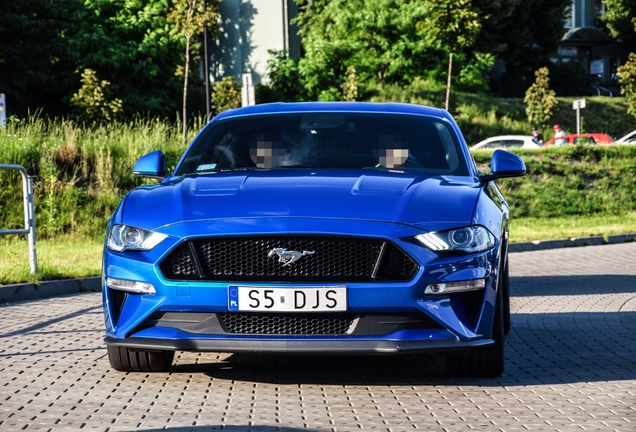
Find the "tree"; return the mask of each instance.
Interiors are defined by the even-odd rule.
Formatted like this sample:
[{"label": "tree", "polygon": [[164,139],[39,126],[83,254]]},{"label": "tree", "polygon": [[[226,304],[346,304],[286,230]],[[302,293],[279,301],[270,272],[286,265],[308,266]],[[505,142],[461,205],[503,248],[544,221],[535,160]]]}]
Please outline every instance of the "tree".
[{"label": "tree", "polygon": [[269,87],[270,93],[267,98],[267,102],[281,101],[286,102],[301,101],[306,100],[306,94],[298,66],[297,62],[290,58],[285,50],[268,50],[270,57],[267,62],[267,75],[269,82]]},{"label": "tree", "polygon": [[586,62],[574,60],[565,62],[561,61],[555,62],[551,62],[547,66],[550,72],[550,78],[551,86],[559,96],[579,96],[592,95],[595,93],[594,82],[594,76],[589,73],[589,69]]},{"label": "tree", "polygon": [[106,120],[113,120],[122,110],[122,103],[121,99],[113,99],[107,102],[104,92],[110,86],[110,82],[98,79],[95,71],[90,69],[85,69],[82,73],[82,86],[76,94],[74,94],[70,101],[71,105],[75,108],[79,121],[90,122]]},{"label": "tree", "polygon": [[428,12],[425,19],[419,23],[418,27],[423,36],[432,44],[436,44],[449,50],[449,57],[445,105],[445,109],[449,110],[449,102],[451,83],[453,52],[471,46],[474,42],[481,26],[477,10],[472,5],[472,0],[427,0]]},{"label": "tree", "polygon": [[[185,38],[186,43],[185,50],[183,100],[182,122],[183,120],[182,137],[184,142],[186,141],[187,131],[187,94],[189,71],[191,38],[194,36],[203,33],[205,28],[214,22],[219,15],[217,11],[218,7],[218,0],[209,7],[204,7],[204,0],[172,0],[173,6],[167,19],[175,24],[171,34],[178,34]],[[209,71],[204,72],[209,74]]]},{"label": "tree", "polygon": [[[78,28],[67,34],[69,48],[74,66],[72,70],[92,69],[103,79],[111,82],[109,90],[123,101],[128,115],[136,114],[156,116],[174,116],[177,106],[180,80],[174,73],[181,61],[183,42],[169,33],[173,25],[167,21],[169,0],[83,0],[83,8],[77,18]],[[75,79],[73,93],[80,86],[79,80]]]},{"label": "tree", "polygon": [[343,100],[351,102],[356,101],[358,96],[357,75],[355,68],[353,66],[349,66],[347,70],[347,80],[343,83],[342,87],[343,93]]},{"label": "tree", "polygon": [[478,11],[481,26],[478,34],[471,49],[477,52],[490,53],[496,55],[504,50],[508,43],[510,35],[501,31],[501,26],[510,20],[517,7],[525,0],[472,0],[472,4],[476,11]]},{"label": "tree", "polygon": [[622,87],[621,93],[625,94],[628,105],[628,113],[636,117],[636,53],[630,53],[628,57],[628,61],[623,65],[618,68],[617,74],[620,79],[620,83]]},{"label": "tree", "polygon": [[550,89],[549,71],[547,67],[542,67],[535,72],[536,81],[527,89],[524,101],[527,105],[526,110],[527,117],[529,122],[534,124],[538,124],[545,127],[553,115],[553,109],[558,103],[555,92]]},{"label": "tree", "polygon": [[242,103],[241,87],[236,82],[234,77],[225,77],[214,85],[212,96],[212,106],[216,115],[226,110],[240,107]]},{"label": "tree", "polygon": [[[474,49],[495,54],[503,68],[503,72],[497,79],[492,81],[491,88],[502,97],[521,97],[534,80],[534,72],[541,67],[549,65],[551,55],[555,52],[564,33],[565,14],[572,4],[572,0],[502,0],[494,2],[487,8],[488,0],[473,0],[474,4],[478,4],[483,17],[487,10],[491,15],[488,19],[482,19],[484,27],[477,39]],[[492,8],[500,6],[499,12]]]},{"label": "tree", "polygon": [[480,93],[485,94],[489,92],[489,73],[495,62],[495,56],[489,53],[485,53],[475,52],[472,59],[468,63],[464,65],[460,71],[457,82],[457,87],[463,91],[473,93]]},{"label": "tree", "polygon": [[75,0],[14,0],[1,2],[0,12],[0,92],[5,93],[12,113],[25,114],[29,109],[45,108],[48,113],[64,114],[65,110],[61,101],[73,87],[75,65],[69,59],[68,43],[63,34],[74,32],[77,27],[77,17],[82,5]]},{"label": "tree", "polygon": [[295,22],[299,24],[299,33],[303,38],[304,57],[300,59],[298,66],[309,99],[342,99],[342,85],[347,79],[347,70],[351,65],[355,68],[358,78],[358,94],[360,98],[365,98],[378,88],[390,84],[408,85],[418,76],[425,75],[428,70],[439,67],[441,50],[430,46],[417,32],[416,23],[422,20],[427,12],[423,1],[389,0],[333,0],[301,2],[300,12]]},{"label": "tree", "polygon": [[606,12],[602,18],[613,37],[619,41],[627,44],[628,49],[632,50],[636,50],[636,0],[603,0],[607,8]]}]

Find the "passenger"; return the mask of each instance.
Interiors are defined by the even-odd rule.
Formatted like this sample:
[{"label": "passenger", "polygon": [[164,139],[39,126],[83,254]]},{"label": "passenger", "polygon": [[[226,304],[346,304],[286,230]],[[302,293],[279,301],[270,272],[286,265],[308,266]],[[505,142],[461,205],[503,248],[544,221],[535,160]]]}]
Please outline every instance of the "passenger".
[{"label": "passenger", "polygon": [[373,155],[378,163],[377,167],[382,166],[388,168],[397,168],[422,167],[423,165],[411,154],[408,141],[398,134],[380,134],[378,140],[378,144],[377,148],[373,149]]},{"label": "passenger", "polygon": [[379,165],[388,168],[395,168],[403,166],[409,158],[409,148],[408,143],[404,141],[400,135],[396,134],[380,134],[377,148],[372,151]]},{"label": "passenger", "polygon": [[[565,131],[562,130],[559,124],[555,124],[553,128],[554,132],[554,137],[556,138],[560,138],[566,135]],[[565,139],[557,139],[554,144],[558,146],[563,145],[567,143]]]},{"label": "passenger", "polygon": [[533,139],[531,140],[533,141],[537,144],[538,144],[542,146],[544,145],[544,139],[543,134],[540,133],[536,127],[533,127],[532,130]]}]

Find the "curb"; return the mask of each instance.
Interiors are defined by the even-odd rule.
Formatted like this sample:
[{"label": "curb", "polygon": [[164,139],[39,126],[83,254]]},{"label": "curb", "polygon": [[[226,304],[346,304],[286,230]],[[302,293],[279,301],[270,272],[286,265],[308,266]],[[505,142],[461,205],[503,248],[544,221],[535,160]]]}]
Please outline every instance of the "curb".
[{"label": "curb", "polygon": [[[49,281],[43,281],[37,284],[27,283],[0,286],[0,303],[48,298],[56,296],[89,292],[101,292],[101,276],[73,279]],[[509,252],[514,253],[571,247],[590,246],[624,243],[636,240],[636,233],[631,234],[613,235],[608,237],[598,236],[553,240],[513,243],[509,245]]]},{"label": "curb", "polygon": [[613,235],[607,237],[601,236],[596,236],[540,241],[535,241],[519,243],[511,243],[509,246],[509,252],[523,252],[561,248],[566,247],[593,246],[611,244],[624,243],[632,241],[636,241],[636,233]]},{"label": "curb", "polygon": [[33,283],[24,283],[0,286],[0,303],[40,299],[63,295],[87,292],[101,292],[101,276],[77,279],[72,279],[48,281],[42,281],[37,284]]}]

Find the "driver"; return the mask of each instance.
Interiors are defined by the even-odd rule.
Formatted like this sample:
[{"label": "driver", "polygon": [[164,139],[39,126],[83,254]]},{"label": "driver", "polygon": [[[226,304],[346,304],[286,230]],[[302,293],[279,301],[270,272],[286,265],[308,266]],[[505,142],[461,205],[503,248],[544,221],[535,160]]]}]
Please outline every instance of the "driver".
[{"label": "driver", "polygon": [[262,134],[257,136],[256,141],[250,149],[250,156],[255,165],[260,168],[272,168],[280,165],[285,158],[285,150],[282,144],[269,135]]}]

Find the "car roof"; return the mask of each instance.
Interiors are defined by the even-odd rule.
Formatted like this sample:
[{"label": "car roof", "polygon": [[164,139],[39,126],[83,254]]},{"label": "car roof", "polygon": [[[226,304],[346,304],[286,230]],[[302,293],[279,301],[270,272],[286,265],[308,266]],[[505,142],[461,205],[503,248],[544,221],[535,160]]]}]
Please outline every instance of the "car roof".
[{"label": "car roof", "polygon": [[635,138],[633,137],[636,136],[636,130],[634,130],[623,136],[617,140],[615,141],[619,143],[631,138]]},{"label": "car roof", "polygon": [[527,140],[532,140],[533,136],[529,135],[498,135],[500,136],[496,136],[490,137],[481,141],[480,142],[480,143],[485,142],[504,139],[519,139],[524,140],[529,139]]},{"label": "car roof", "polygon": [[575,137],[597,137],[601,136],[605,137],[609,137],[609,135],[605,133],[583,133],[579,134],[567,134],[558,138]]},{"label": "car roof", "polygon": [[[455,120],[449,112],[443,109],[416,104],[393,102],[276,102],[250,106],[227,110],[217,115],[205,126],[201,130],[190,144],[184,155],[188,153],[197,140],[209,126],[219,121],[227,119],[262,115],[294,113],[314,113],[318,112],[333,113],[368,113],[391,114],[418,115],[436,118],[447,121],[456,133],[468,167],[471,172],[476,171],[476,167],[462,133]],[[180,163],[176,165],[179,168]]]},{"label": "car roof", "polygon": [[444,118],[451,118],[449,113],[442,109],[426,106],[414,104],[388,102],[390,103],[372,102],[279,102],[275,103],[259,104],[225,111],[214,118],[214,122],[226,118],[243,116],[269,114],[313,112],[348,112],[371,113],[408,114],[423,115]]},{"label": "car roof", "polygon": [[589,137],[596,138],[607,139],[613,143],[612,137],[608,134],[604,133],[582,133],[580,134],[567,134],[563,136],[551,138],[547,143],[549,144],[553,143],[557,140],[568,139],[572,138],[585,137]]},{"label": "car roof", "polygon": [[501,140],[515,140],[532,141],[533,136],[525,135],[502,135],[490,137],[479,142],[469,147],[472,149],[491,142]]}]

